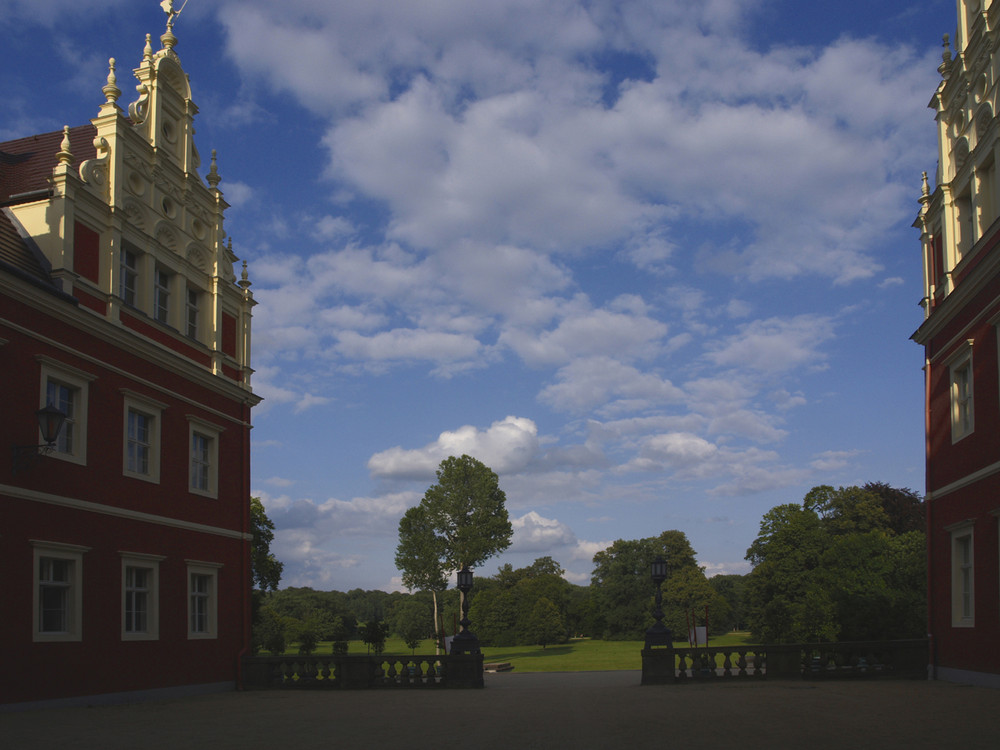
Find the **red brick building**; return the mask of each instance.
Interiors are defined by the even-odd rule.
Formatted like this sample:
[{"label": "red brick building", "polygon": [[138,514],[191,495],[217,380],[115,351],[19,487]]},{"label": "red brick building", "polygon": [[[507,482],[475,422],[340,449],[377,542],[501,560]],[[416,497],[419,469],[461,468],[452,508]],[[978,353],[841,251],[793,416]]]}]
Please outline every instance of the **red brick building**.
[{"label": "red brick building", "polygon": [[941,67],[942,80],[931,101],[938,122],[939,160],[933,193],[925,179],[917,225],[921,232],[925,276],[924,321],[912,338],[925,348],[926,406],[926,478],[928,521],[928,589],[932,674],[935,678],[1000,686],[1000,542],[1000,351],[1000,186],[997,182],[1000,122],[996,115],[1000,58],[996,54],[1000,0],[960,0],[954,54],[947,39]]},{"label": "red brick building", "polygon": [[[6,395],[0,430],[0,566],[5,579],[0,635],[3,652],[0,703],[8,707],[64,699],[88,701],[140,694],[233,688],[250,632],[249,412],[258,400],[250,389],[250,326],[253,301],[244,267],[238,280],[231,245],[223,230],[224,201],[214,155],[202,181],[192,127],[196,110],[169,23],[157,52],[148,39],[137,68],[138,98],[123,112],[113,60],[105,87],[94,84],[98,116],[88,124],[0,144],[0,371]],[[51,403],[68,417],[53,447],[44,451],[35,411]]]}]

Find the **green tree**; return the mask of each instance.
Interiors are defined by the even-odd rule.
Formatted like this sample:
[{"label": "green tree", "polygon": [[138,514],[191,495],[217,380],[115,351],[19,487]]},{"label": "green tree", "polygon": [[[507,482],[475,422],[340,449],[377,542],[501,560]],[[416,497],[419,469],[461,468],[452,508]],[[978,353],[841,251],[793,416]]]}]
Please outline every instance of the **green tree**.
[{"label": "green tree", "polygon": [[250,497],[251,549],[251,579],[252,587],[262,591],[277,590],[283,570],[283,563],[277,560],[270,550],[270,546],[274,539],[275,526],[266,514],[264,507],[260,499],[256,497]]},{"label": "green tree", "polygon": [[883,509],[888,516],[890,529],[897,535],[902,535],[914,531],[926,533],[926,511],[924,503],[921,497],[908,488],[895,488],[883,482],[869,482],[864,485],[863,489],[879,498]]},{"label": "green tree", "polygon": [[[709,578],[708,582],[717,593],[725,599],[729,608],[729,617],[725,625],[725,631],[742,630],[745,626],[744,603],[746,583],[746,577],[738,574],[720,574]],[[717,621],[717,616],[713,616],[713,621]]]},{"label": "green tree", "polygon": [[833,488],[825,485],[813,488],[801,503],[773,507],[762,519],[760,533],[747,552],[747,558],[755,567],[746,580],[745,602],[747,619],[755,639],[767,642],[886,639],[921,636],[924,627],[925,595],[924,535],[920,530],[896,531],[918,525],[919,499],[911,492],[871,482],[863,487]]},{"label": "green tree", "polygon": [[[284,564],[277,560],[270,550],[270,546],[274,538],[274,524],[267,516],[261,500],[256,497],[250,497],[251,547],[250,551],[251,623],[251,648],[255,651],[262,647],[272,650],[262,645],[265,640],[276,644],[273,633],[274,622],[265,623],[261,622],[261,611],[265,596],[265,592],[278,590]],[[263,627],[267,632],[256,632]]]},{"label": "green tree", "polygon": [[[651,564],[660,555],[668,563],[668,575],[672,577],[687,567],[699,571],[692,548],[684,533],[676,530],[668,530],[655,537],[636,540],[617,540],[608,548],[594,555],[594,568],[591,585],[595,606],[602,621],[603,637],[607,639],[626,639],[641,638],[647,628],[652,622],[654,588],[650,575]],[[665,593],[669,591],[668,585],[663,587]]]},{"label": "green tree", "polygon": [[435,593],[445,588],[447,575],[465,567],[474,568],[509,546],[513,531],[505,505],[505,495],[494,472],[475,458],[464,455],[443,460],[437,470],[437,483],[428,488],[420,504],[408,510],[400,520],[396,564],[403,574],[402,580],[407,589],[420,588]]},{"label": "green tree", "polygon": [[402,584],[410,591],[416,589],[430,592],[433,604],[433,621],[436,644],[436,649],[439,653],[444,635],[439,614],[438,594],[447,588],[447,577],[444,565],[445,548],[442,540],[435,532],[430,515],[425,505],[422,503],[406,511],[399,524],[399,539],[395,559],[396,566],[402,573]]},{"label": "green tree", "polygon": [[433,632],[433,614],[430,608],[423,602],[413,597],[409,597],[395,608],[394,615],[396,631],[399,636],[403,638],[404,642],[413,652],[423,639]]},{"label": "green tree", "polygon": [[255,653],[261,649],[266,650],[275,655],[283,654],[286,647],[286,625],[285,618],[272,607],[265,605],[259,609],[257,620],[254,624],[253,633],[253,649]]},{"label": "green tree", "polygon": [[387,636],[387,629],[384,624],[378,621],[372,620],[365,623],[362,629],[362,641],[368,646],[369,653],[373,652],[377,655],[381,654],[384,650]]},{"label": "green tree", "polygon": [[710,633],[721,634],[729,631],[730,609],[728,603],[712,586],[700,567],[688,565],[669,575],[663,586],[664,591],[663,598],[664,622],[671,631],[678,636],[685,635],[690,615],[698,623],[702,623],[707,615]]},{"label": "green tree", "polygon": [[543,650],[551,643],[560,643],[566,640],[566,627],[562,616],[557,606],[551,601],[544,597],[540,597],[536,601],[527,619],[525,628],[528,641],[543,646]]}]

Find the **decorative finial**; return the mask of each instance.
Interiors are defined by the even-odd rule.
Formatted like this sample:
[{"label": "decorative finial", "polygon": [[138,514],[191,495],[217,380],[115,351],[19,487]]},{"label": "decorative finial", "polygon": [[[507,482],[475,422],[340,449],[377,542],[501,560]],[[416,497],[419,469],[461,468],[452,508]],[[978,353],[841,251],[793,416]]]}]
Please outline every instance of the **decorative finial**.
[{"label": "decorative finial", "polygon": [[57,154],[57,157],[60,164],[71,165],[73,162],[73,155],[71,151],[70,134],[70,127],[66,124],[63,129],[63,137],[60,146],[60,150]]},{"label": "decorative finial", "polygon": [[206,176],[206,180],[212,189],[217,189],[218,185],[221,180],[220,176],[218,173],[216,156],[217,152],[214,148],[212,152],[210,169],[208,175]]},{"label": "decorative finial", "polygon": [[[238,285],[246,292],[252,284],[249,280],[247,266],[247,262],[244,258],[242,262],[242,269],[241,278]],[[230,240],[230,252],[231,250],[231,238]]]},{"label": "decorative finial", "polygon": [[116,67],[116,62],[114,58],[109,58],[109,71],[106,84],[102,90],[106,97],[106,102],[110,104],[115,104],[117,100],[121,95],[121,91],[116,84],[116,77],[115,73]]},{"label": "decorative finial", "polygon": [[952,61],[952,55],[950,47],[950,37],[947,33],[943,35],[943,41],[942,46],[944,50],[942,54],[942,62],[938,69],[943,78],[947,78],[949,73]]},{"label": "decorative finial", "polygon": [[171,52],[177,41],[176,37],[173,33],[173,26],[176,19],[185,8],[187,0],[185,1],[180,10],[175,10],[173,0],[162,0],[161,7],[167,15],[166,31],[160,38],[165,50]]},{"label": "decorative finial", "polygon": [[168,30],[172,29],[175,20],[180,14],[184,10],[187,0],[185,0],[180,10],[174,10],[174,4],[173,0],[162,0],[160,4],[161,7],[168,16],[167,25]]},{"label": "decorative finial", "polygon": [[153,52],[151,42],[151,34],[147,33],[145,36],[145,46],[143,52],[143,60],[146,61],[151,60],[153,56]]},{"label": "decorative finial", "polygon": [[930,192],[929,189],[928,176],[926,171],[922,171],[922,196],[929,196]]}]

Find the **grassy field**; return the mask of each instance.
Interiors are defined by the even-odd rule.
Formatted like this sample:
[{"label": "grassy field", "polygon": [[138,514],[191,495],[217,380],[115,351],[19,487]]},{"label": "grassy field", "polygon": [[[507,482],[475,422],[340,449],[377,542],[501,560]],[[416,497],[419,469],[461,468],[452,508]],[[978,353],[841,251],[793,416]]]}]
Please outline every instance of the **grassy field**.
[{"label": "grassy field", "polygon": [[[548,646],[545,650],[540,646],[483,647],[484,662],[510,662],[518,672],[557,672],[580,671],[635,670],[641,669],[641,657],[642,641],[607,641],[587,639],[573,639],[565,644]],[[740,646],[750,643],[748,633],[730,633],[725,636],[714,637],[709,640],[709,646]],[[386,644],[385,655],[409,655],[410,651],[400,639],[390,638]],[[417,655],[434,654],[434,642],[426,639],[416,650]],[[350,641],[349,654],[365,654],[368,650],[361,641]],[[315,654],[330,654],[332,644],[328,642],[322,642]],[[286,653],[291,655],[297,653],[297,648],[292,647]],[[686,642],[677,642],[677,646],[687,646]]]}]

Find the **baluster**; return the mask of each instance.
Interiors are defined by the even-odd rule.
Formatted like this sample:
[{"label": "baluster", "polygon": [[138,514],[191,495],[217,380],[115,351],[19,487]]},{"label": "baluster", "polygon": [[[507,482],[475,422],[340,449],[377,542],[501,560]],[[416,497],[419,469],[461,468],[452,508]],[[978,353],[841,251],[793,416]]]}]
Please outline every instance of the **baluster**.
[{"label": "baluster", "polygon": [[724,652],[723,671],[723,677],[733,677],[732,670],[731,653],[728,649]]},{"label": "baluster", "polygon": [[275,685],[282,686],[284,679],[284,673],[282,661],[277,661],[269,671],[268,686]]},{"label": "baluster", "polygon": [[747,665],[746,650],[740,650],[736,652],[738,653],[737,665],[739,669],[738,676],[742,677],[746,677],[747,673],[746,669]]},{"label": "baluster", "polygon": [[401,686],[406,687],[411,687],[411,677],[412,669],[409,661],[404,659],[401,663],[400,679],[399,681]]},{"label": "baluster", "polygon": [[681,650],[678,654],[678,669],[677,678],[682,680],[687,677],[686,666],[686,654]]},{"label": "baluster", "polygon": [[755,652],[753,658],[753,676],[759,677],[763,674],[761,669],[763,660],[763,655],[759,652]]}]

